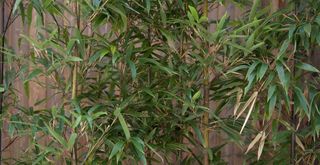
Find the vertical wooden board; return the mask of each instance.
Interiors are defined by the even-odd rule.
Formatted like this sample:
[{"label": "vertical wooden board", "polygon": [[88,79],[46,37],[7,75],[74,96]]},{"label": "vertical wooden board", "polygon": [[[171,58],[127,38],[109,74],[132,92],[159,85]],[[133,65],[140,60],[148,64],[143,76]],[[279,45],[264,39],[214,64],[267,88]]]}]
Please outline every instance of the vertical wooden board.
[{"label": "vertical wooden board", "polygon": [[[208,17],[209,22],[212,21],[216,21],[218,18],[218,8],[215,4],[215,6],[211,6],[209,10]],[[216,28],[216,24],[212,23],[214,24],[210,24],[209,29],[209,31],[214,32]]]},{"label": "vertical wooden board", "polygon": [[[9,146],[4,150],[3,155],[3,160],[10,158],[19,158],[19,157],[23,151],[27,147],[28,139],[24,138],[20,138],[16,140],[11,145],[12,139],[7,135],[9,134],[5,131],[7,130],[8,122],[6,122],[10,119],[6,119],[4,125],[5,128],[3,134],[2,139],[4,140],[3,143],[3,147]],[[16,22],[13,23],[7,32],[6,39],[7,37],[7,45],[13,49],[19,54],[26,52],[28,46],[26,44],[22,44],[20,48],[18,45],[19,34],[25,32],[25,30],[21,24],[21,20],[19,17]],[[14,87],[17,91],[16,93],[18,97],[18,103],[26,107],[28,107],[29,103],[27,98],[25,97],[23,85],[20,84],[24,83],[21,81],[23,80],[17,79],[13,85]],[[19,110],[15,109],[9,109],[10,113],[13,114],[19,113]],[[13,68],[18,67],[14,64],[10,66]],[[5,16],[8,17],[8,15]],[[8,66],[7,63],[6,66]],[[11,162],[13,161],[8,161]]]}]

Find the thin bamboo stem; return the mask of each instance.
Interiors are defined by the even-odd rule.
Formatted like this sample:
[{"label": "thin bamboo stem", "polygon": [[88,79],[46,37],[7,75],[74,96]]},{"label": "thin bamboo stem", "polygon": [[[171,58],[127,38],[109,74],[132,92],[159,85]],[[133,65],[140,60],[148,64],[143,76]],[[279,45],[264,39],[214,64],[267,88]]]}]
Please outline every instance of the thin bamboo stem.
[{"label": "thin bamboo stem", "polygon": [[[5,0],[3,0],[2,3],[2,16],[1,20],[2,30],[2,38],[1,45],[2,43],[1,47],[2,46],[1,48],[3,49],[5,45],[4,43],[5,37]],[[4,55],[3,51],[1,51],[0,58],[0,81],[1,85],[3,81],[3,67]],[[0,156],[0,165],[2,161],[2,127],[0,130],[0,149],[1,147]],[[0,114],[2,114],[3,108],[2,104],[3,102],[3,97],[1,93],[0,95]]]},{"label": "thin bamboo stem", "polygon": [[[78,65],[79,64],[75,63],[72,70],[72,94],[71,99],[74,100],[76,98],[77,94],[77,87],[78,89],[77,79]],[[80,8],[78,2],[79,1],[75,1],[74,8],[75,13],[76,11],[76,17],[77,29],[81,30],[80,29]],[[72,154],[72,163],[73,165],[77,165],[78,164],[77,147],[77,139],[76,139],[73,147]],[[75,56],[78,57],[79,55],[79,53],[78,46],[75,46]],[[72,122],[74,122],[74,117],[72,117]],[[76,132],[77,131],[76,128],[72,131]]]},{"label": "thin bamboo stem", "polygon": [[[209,113],[207,112],[205,112],[203,118],[203,130],[205,152],[203,160],[203,164],[205,165],[209,165],[209,156],[207,151],[210,146],[209,141],[209,131],[208,127],[209,123]],[[203,88],[204,96],[203,105],[208,108],[209,108],[210,94],[209,87],[209,70],[208,66],[205,66],[204,71],[204,77]],[[208,17],[208,0],[205,0],[204,3],[203,11],[203,15],[206,17]],[[206,45],[206,49],[208,49],[208,45]]]},{"label": "thin bamboo stem", "polygon": [[[295,158],[296,160],[296,143],[295,145],[296,141],[295,132],[292,132],[291,136],[291,140],[290,157],[290,163],[291,165],[295,165],[296,163]],[[294,104],[292,104],[290,108],[291,110],[291,124],[294,129],[296,126],[296,118],[294,110],[295,108]],[[292,73],[294,77],[295,75],[295,60],[293,60],[293,67],[292,65],[293,69],[292,68],[293,72]],[[293,91],[291,91],[291,102],[294,103],[294,100]],[[297,5],[295,2],[295,8],[294,12],[296,16],[297,13]],[[295,59],[295,56],[294,53],[292,58]]]}]

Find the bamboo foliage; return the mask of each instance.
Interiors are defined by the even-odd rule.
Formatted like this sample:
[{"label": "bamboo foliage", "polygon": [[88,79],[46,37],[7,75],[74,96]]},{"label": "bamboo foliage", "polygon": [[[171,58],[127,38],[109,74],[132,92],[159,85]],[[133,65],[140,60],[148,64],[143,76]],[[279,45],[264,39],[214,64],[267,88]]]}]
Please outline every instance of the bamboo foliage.
[{"label": "bamboo foliage", "polygon": [[[284,164],[306,162],[314,165],[318,160],[319,112],[319,70],[308,59],[320,43],[318,35],[320,26],[319,2],[311,0],[305,2],[289,1],[284,9],[272,12],[270,6],[263,7],[260,0],[235,1],[151,0],[70,0],[64,1],[46,0],[16,0],[12,6],[12,14],[20,18],[24,26],[36,30],[36,36],[21,34],[18,42],[30,44],[31,50],[21,53],[7,46],[2,49],[5,54],[6,64],[18,66],[6,68],[3,90],[6,99],[1,121],[8,121],[7,130],[11,138],[28,137],[28,145],[15,160],[8,158],[2,161],[11,163],[56,164],[226,164],[227,160],[222,157],[222,151],[226,144],[234,144],[245,151],[242,155],[244,163],[261,164]],[[208,17],[208,12],[216,6],[223,6],[231,3],[246,10],[240,19],[231,20],[227,11],[221,18],[214,20]],[[17,95],[20,91],[26,96],[30,96],[32,84],[53,90],[54,94],[35,100],[34,105],[24,106]],[[225,137],[220,145],[214,147],[209,136],[213,132]],[[17,90],[12,85],[21,79],[24,91]],[[221,114],[233,110],[233,115],[226,116]],[[215,25],[215,29],[212,33],[207,28]],[[45,77],[47,82],[42,81],[41,77]],[[54,99],[60,100],[49,104]],[[209,106],[213,101],[216,106]]]}]

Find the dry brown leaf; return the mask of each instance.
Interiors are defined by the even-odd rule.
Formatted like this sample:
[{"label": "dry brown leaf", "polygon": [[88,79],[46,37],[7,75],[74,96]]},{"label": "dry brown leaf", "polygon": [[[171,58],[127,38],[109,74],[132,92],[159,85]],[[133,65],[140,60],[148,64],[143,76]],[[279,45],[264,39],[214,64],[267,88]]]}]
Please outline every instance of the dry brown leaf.
[{"label": "dry brown leaf", "polygon": [[253,97],[254,95],[252,103],[249,110],[245,120],[242,127],[240,131],[240,135],[241,134],[246,124],[247,123],[250,116],[254,107],[257,97],[258,92],[254,92]]},{"label": "dry brown leaf", "polygon": [[243,90],[241,89],[239,89],[237,94],[237,98],[236,103],[234,109],[234,116],[235,116],[240,106],[241,96],[242,98]]},{"label": "dry brown leaf", "polygon": [[296,137],[295,135],[295,140],[299,147],[304,151],[305,151],[305,148],[302,142],[297,135]]},{"label": "dry brown leaf", "polygon": [[263,131],[259,146],[258,151],[258,155],[257,159],[259,160],[261,156],[265,142],[266,136],[265,131]]},{"label": "dry brown leaf", "polygon": [[249,145],[246,152],[244,153],[246,154],[250,151],[255,144],[259,141],[262,136],[263,132],[261,130],[261,133],[260,131]]},{"label": "dry brown leaf", "polygon": [[257,96],[258,92],[254,92],[252,95],[245,104],[237,116],[236,119],[238,119],[247,108]]}]

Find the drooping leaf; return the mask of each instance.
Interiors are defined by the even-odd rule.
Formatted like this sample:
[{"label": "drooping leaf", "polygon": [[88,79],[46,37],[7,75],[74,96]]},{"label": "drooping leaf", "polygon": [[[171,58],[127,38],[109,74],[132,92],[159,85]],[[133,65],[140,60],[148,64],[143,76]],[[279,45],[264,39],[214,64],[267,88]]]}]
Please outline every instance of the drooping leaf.
[{"label": "drooping leaf", "polygon": [[319,74],[320,71],[318,69],[311,65],[306,63],[300,62],[296,64],[296,67],[307,71],[314,72],[318,72]]},{"label": "drooping leaf", "polygon": [[286,75],[285,71],[281,62],[277,62],[276,65],[276,70],[278,74],[278,76],[282,85],[284,88],[286,93],[288,93],[288,91],[289,85],[288,87],[289,80],[287,76]]}]

